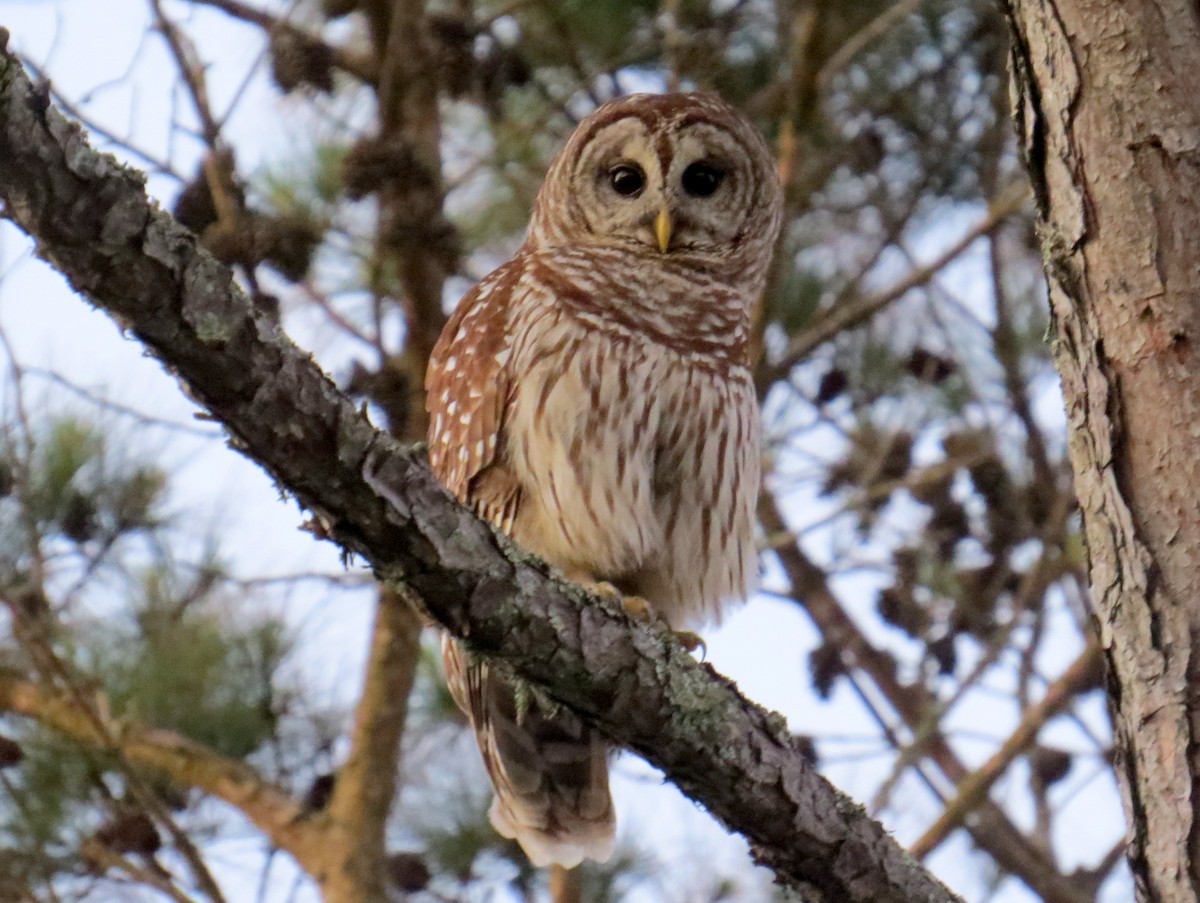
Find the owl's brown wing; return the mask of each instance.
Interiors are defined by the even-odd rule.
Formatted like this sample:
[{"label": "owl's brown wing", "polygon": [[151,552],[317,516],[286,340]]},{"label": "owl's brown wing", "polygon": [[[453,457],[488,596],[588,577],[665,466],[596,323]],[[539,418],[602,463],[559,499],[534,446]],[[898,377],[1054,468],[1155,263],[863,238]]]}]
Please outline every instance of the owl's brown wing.
[{"label": "owl's brown wing", "polygon": [[511,474],[497,461],[503,456],[503,421],[510,385],[506,364],[509,352],[508,313],[523,270],[520,257],[495,270],[464,297],[446,325],[431,355],[425,383],[430,421],[428,458],[435,474],[459,500],[508,533],[519,503],[519,487]]},{"label": "owl's brown wing", "polygon": [[[490,812],[492,823],[502,835],[518,840],[535,866],[557,863],[570,868],[585,858],[605,860],[612,854],[615,825],[607,775],[608,744],[570,711],[542,712],[536,701],[519,705],[512,686],[470,655],[455,639],[443,636],[443,653],[450,692],[472,723],[497,796]],[[509,352],[509,311],[531,287],[523,280],[525,261],[520,255],[479,283],[460,303],[435,346],[426,379],[427,403],[430,415],[429,454],[433,472],[460,500],[506,533],[511,533],[521,502],[520,485],[504,460],[504,428],[512,376],[507,368]]]}]

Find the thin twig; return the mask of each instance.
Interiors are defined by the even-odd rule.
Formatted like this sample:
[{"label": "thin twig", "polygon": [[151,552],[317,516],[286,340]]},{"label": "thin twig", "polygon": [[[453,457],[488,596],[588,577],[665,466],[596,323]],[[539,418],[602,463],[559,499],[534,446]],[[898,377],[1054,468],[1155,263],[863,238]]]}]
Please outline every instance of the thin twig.
[{"label": "thin twig", "polygon": [[786,350],[779,361],[769,365],[765,382],[769,384],[783,377],[795,365],[808,357],[816,348],[846,331],[861,324],[914,289],[927,283],[966,251],[981,237],[990,233],[1008,217],[1019,211],[1030,194],[1025,181],[1013,182],[990,203],[986,214],[949,247],[928,264],[913,271],[888,289],[833,308],[815,324],[791,339]]},{"label": "thin twig", "polygon": [[117,870],[123,872],[136,882],[156,890],[177,903],[196,903],[193,899],[184,893],[167,875],[153,869],[140,866],[93,838],[89,838],[82,843],[80,851],[84,858],[106,870]]},{"label": "thin twig", "polygon": [[160,0],[149,0],[155,16],[158,29],[166,41],[191,97],[194,111],[199,118],[205,143],[212,147],[216,146],[220,137],[220,127],[212,113],[207,90],[207,83],[203,65],[196,56],[195,48],[187,37],[182,34],[166,16],[162,9]]},{"label": "thin twig", "polygon": [[900,0],[893,5],[888,7],[874,19],[844,42],[825,62],[818,75],[819,86],[822,91],[827,89],[832,78],[844,69],[862,52],[898,24],[920,8],[927,0]]},{"label": "thin twig", "polygon": [[153,172],[170,176],[182,182],[183,178],[168,162],[133,144],[131,139],[121,137],[89,116],[82,109],[56,90],[43,73],[28,57],[21,57],[22,63],[39,78],[51,84],[51,93],[56,102],[69,116],[82,124],[91,132],[109,143],[143,162]]},{"label": "thin twig", "polygon": [[981,803],[994,783],[1004,774],[1010,764],[1033,743],[1042,726],[1058,714],[1074,700],[1079,690],[1088,684],[1101,655],[1098,645],[1090,642],[1085,650],[1047,690],[1041,701],[1026,711],[1017,728],[987,762],[959,784],[955,798],[949,802],[935,823],[912,845],[910,852],[919,859],[924,859]]},{"label": "thin twig", "polygon": [[141,425],[149,427],[157,427],[175,432],[183,433],[206,439],[221,439],[223,435],[219,430],[201,427],[189,423],[170,420],[151,415],[131,406],[111,400],[94,390],[78,385],[57,372],[33,366],[26,366],[24,374],[53,383],[95,407],[129,418]]},{"label": "thin twig", "polygon": [[376,84],[378,77],[376,65],[366,54],[359,54],[347,48],[325,43],[319,36],[303,28],[296,26],[261,9],[236,0],[189,0],[195,5],[208,6],[220,10],[233,17],[258,26],[269,33],[281,32],[296,36],[306,44],[315,44],[327,50],[335,66],[368,85]]}]

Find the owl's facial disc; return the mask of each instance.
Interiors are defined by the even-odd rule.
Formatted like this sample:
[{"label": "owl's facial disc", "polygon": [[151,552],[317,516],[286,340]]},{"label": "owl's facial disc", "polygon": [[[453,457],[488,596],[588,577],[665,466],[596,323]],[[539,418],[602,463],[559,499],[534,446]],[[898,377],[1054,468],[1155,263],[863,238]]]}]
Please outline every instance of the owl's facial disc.
[{"label": "owl's facial disc", "polygon": [[728,130],[697,121],[651,129],[639,116],[627,116],[600,128],[585,147],[576,172],[577,209],[586,233],[642,246],[658,252],[725,253],[741,240],[753,198],[751,174],[747,170],[748,152]]}]

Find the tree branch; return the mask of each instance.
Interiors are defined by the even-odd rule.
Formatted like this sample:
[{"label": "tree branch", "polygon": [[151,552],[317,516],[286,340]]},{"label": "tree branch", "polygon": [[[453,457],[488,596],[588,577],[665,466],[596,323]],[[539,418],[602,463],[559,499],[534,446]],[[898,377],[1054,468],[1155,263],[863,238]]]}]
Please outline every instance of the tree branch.
[{"label": "tree branch", "polygon": [[819,346],[848,330],[862,324],[889,305],[897,301],[910,291],[929,282],[980,238],[991,233],[1009,217],[1018,212],[1028,200],[1030,190],[1023,179],[1009,185],[990,203],[985,215],[931,262],[914,270],[888,289],[862,297],[852,302],[838,306],[822,315],[814,324],[792,338],[779,361],[765,368],[765,376],[760,377],[760,383],[767,384],[785,378],[792,367],[805,359]]},{"label": "tree branch", "polygon": [[[379,77],[375,85],[379,142],[410,148],[422,159],[432,182],[414,195],[408,179],[379,186],[376,250],[371,266],[375,309],[378,317],[388,285],[383,274],[395,270],[405,293],[405,351],[400,355],[384,360],[385,336],[375,335],[381,354],[379,372],[398,366],[407,374],[404,400],[381,404],[390,434],[399,438],[424,438],[428,425],[423,403],[423,374],[445,317],[441,303],[445,272],[437,265],[431,266],[426,244],[402,240],[408,231],[397,227],[412,215],[414,196],[422,196],[431,217],[443,218],[443,195],[440,189],[440,123],[434,62],[423,39],[424,4],[418,0],[381,0],[374,9],[387,13],[371,31]],[[385,897],[387,821],[398,790],[402,740],[420,655],[421,620],[402,592],[384,585],[380,589],[363,689],[356,707],[349,756],[338,776],[329,810],[341,848],[340,861],[324,890],[328,903],[368,903]],[[360,10],[374,21],[372,9]]]},{"label": "tree branch", "polygon": [[[895,658],[872,644],[848,615],[829,586],[823,570],[809,559],[797,542],[776,549],[782,567],[792,585],[791,592],[811,618],[826,642],[831,643],[858,669],[867,674],[907,726],[926,743],[929,756],[945,776],[958,786],[969,779],[971,771],[964,765],[941,732],[931,727],[930,718],[937,704],[919,685],[901,683]],[[998,866],[1019,878],[1047,903],[1086,903],[1094,898],[1064,874],[1016,828],[1002,809],[988,798],[978,804],[974,821],[966,825],[975,843],[994,858]],[[786,524],[775,500],[764,494],[759,505],[759,517],[770,535],[786,530]]]},{"label": "tree branch", "polygon": [[[88,838],[81,846],[81,852],[86,860],[106,872],[115,871],[122,872],[133,881],[155,890],[175,903],[195,903],[197,902],[180,890],[169,877],[154,870],[137,864],[129,858],[113,851],[93,838]],[[35,899],[31,894],[28,899]]]},{"label": "tree branch", "polygon": [[207,6],[221,10],[230,16],[256,25],[269,33],[280,33],[296,37],[306,43],[325,47],[329,52],[332,60],[337,67],[368,85],[374,85],[378,78],[376,62],[364,54],[358,54],[345,47],[328,44],[307,30],[296,26],[263,10],[237,0],[191,0],[192,4]]},{"label": "tree branch", "polygon": [[6,46],[7,33],[0,28],[0,190],[9,218],[37,240],[38,252],[171,368],[194,399],[230,428],[233,443],[292,492],[335,542],[367,559],[382,578],[409,585],[432,616],[481,656],[540,687],[554,700],[579,712],[614,740],[644,756],[723,823],[747,836],[756,858],[813,900],[852,903],[943,903],[957,899],[897,846],[884,829],[816,773],[782,720],[743,698],[731,682],[690,658],[662,627],[633,624],[615,601],[588,595],[509,543],[463,508],[435,481],[418,450],[405,449],[374,428],[276,324],[256,312],[224,268],[198,247],[195,238],[147,200],[140,175],[90,150],[79,127],[66,121],[33,86]]},{"label": "tree branch", "polygon": [[197,788],[237,808],[277,846],[291,854],[309,873],[318,873],[325,857],[320,832],[310,830],[309,824],[299,818],[303,808],[283,790],[270,784],[248,765],[220,755],[172,731],[153,730],[125,723],[106,732],[71,699],[7,673],[0,672],[0,710],[30,718],[77,743],[104,751],[112,748],[131,764],[158,770],[181,786]]},{"label": "tree branch", "polygon": [[396,793],[401,741],[408,716],[409,698],[415,681],[420,652],[421,625],[416,611],[399,591],[380,586],[371,638],[371,647],[355,717],[348,759],[339,771],[327,810],[334,836],[330,839],[331,857],[335,848],[340,867],[334,869],[324,890],[327,903],[343,901],[370,901],[386,899],[383,870],[387,819]]},{"label": "tree branch", "polygon": [[1087,686],[1101,660],[1099,646],[1090,643],[1075,661],[1047,690],[1042,700],[1025,712],[1016,730],[984,764],[959,785],[956,795],[935,822],[909,849],[915,857],[925,859],[986,798],[991,788],[1004,774],[1013,761],[1033,744],[1041,727],[1068,707],[1083,687]]}]

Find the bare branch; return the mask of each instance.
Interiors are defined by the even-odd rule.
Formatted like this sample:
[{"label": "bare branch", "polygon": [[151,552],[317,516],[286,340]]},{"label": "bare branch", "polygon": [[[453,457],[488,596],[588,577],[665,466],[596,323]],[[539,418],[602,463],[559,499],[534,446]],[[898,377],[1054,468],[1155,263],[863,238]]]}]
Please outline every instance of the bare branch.
[{"label": "bare branch", "polygon": [[150,0],[155,16],[158,29],[165,39],[190,95],[196,114],[200,121],[205,142],[211,148],[215,148],[220,138],[220,127],[212,113],[208,95],[205,70],[197,55],[195,47],[187,37],[181,33],[164,13],[158,0]]},{"label": "bare branch", "polygon": [[419,663],[421,623],[416,611],[402,593],[387,587],[380,587],[364,683],[356,709],[349,756],[338,774],[328,811],[335,836],[331,845],[345,841],[345,860],[339,874],[331,874],[325,890],[329,902],[360,899],[365,903],[386,897],[382,871],[387,817],[396,793],[400,746],[408,714],[408,704]]},{"label": "bare branch", "polygon": [[153,888],[176,903],[196,903],[184,893],[165,875],[153,869],[142,866],[115,852],[92,837],[82,844],[81,852],[88,861],[107,871],[116,870],[124,873],[131,879],[148,887]]},{"label": "bare branch", "polygon": [[924,859],[977,807],[997,780],[1004,774],[1010,764],[1034,742],[1041,727],[1070,704],[1080,689],[1088,684],[1101,660],[1099,646],[1090,643],[1076,660],[1046,691],[1042,700],[1025,712],[1018,727],[985,764],[959,785],[957,795],[945,808],[937,820],[910,849],[914,856]]},{"label": "bare branch", "polygon": [[[370,903],[385,896],[385,848],[388,816],[397,793],[401,746],[420,653],[421,620],[404,592],[384,585],[379,593],[364,684],[355,712],[349,757],[340,772],[328,810],[343,850],[324,890],[330,903]],[[379,17],[379,27],[371,28],[380,70],[376,89],[380,140],[416,148],[433,173],[439,173],[440,120],[433,66],[422,38],[425,3],[412,0],[382,0],[363,11],[370,17],[380,16],[390,4],[390,15]],[[408,400],[407,409],[384,405],[389,431],[396,436],[425,436],[426,425],[420,394],[424,369],[444,317],[441,306],[444,273],[437,266],[429,267],[429,249],[403,247],[397,227],[412,204],[413,194],[395,185],[381,189],[374,278],[375,311],[383,309],[382,273],[395,264],[408,301],[406,354],[391,361],[404,361],[411,369],[408,384],[415,397]],[[441,215],[441,190],[427,193],[426,202]],[[388,366],[380,324],[374,334],[381,351],[381,366]]]},{"label": "bare branch", "polygon": [[926,265],[914,270],[896,284],[881,292],[864,296],[853,302],[835,307],[810,327],[792,338],[781,360],[769,367],[765,382],[769,383],[784,377],[791,368],[806,358],[818,347],[845,331],[861,324],[914,289],[926,284],[966,251],[978,239],[991,233],[1007,218],[1020,210],[1030,196],[1027,185],[1023,180],[1009,185],[991,202],[985,215],[948,248]]},{"label": "bare branch", "polygon": [[0,710],[35,719],[41,724],[87,747],[108,750],[115,738],[116,750],[131,764],[159,770],[181,786],[197,788],[239,809],[275,844],[292,855],[313,874],[319,874],[324,855],[319,834],[300,818],[303,808],[281,788],[273,786],[247,765],[220,755],[173,732],[149,729],[126,723],[110,732],[102,730],[91,715],[66,696],[0,671]]},{"label": "bare branch", "polygon": [[[853,666],[867,674],[909,728],[927,748],[929,756],[948,779],[959,785],[971,775],[936,726],[937,701],[919,686],[900,682],[897,663],[889,653],[873,645],[843,608],[829,586],[822,569],[809,559],[796,543],[777,549],[783,568],[792,585],[791,594],[803,606],[828,643],[832,643]],[[1089,903],[1093,897],[1081,890],[1020,833],[1000,807],[984,799],[977,808],[977,822],[968,826],[974,841],[994,858],[1000,867],[1020,878],[1048,903]],[[759,504],[759,518],[771,535],[787,531],[776,501],[765,494]]]},{"label": "bare branch", "polygon": [[861,53],[873,43],[881,38],[905,19],[920,9],[926,0],[899,0],[899,2],[887,7],[874,19],[844,42],[824,63],[818,76],[821,89],[827,88],[831,80],[844,69]]},{"label": "bare branch", "polygon": [[315,35],[252,5],[235,0],[190,0],[194,4],[216,8],[235,18],[258,26],[268,32],[282,33],[296,36],[305,43],[319,45],[328,49],[335,66],[366,84],[375,84],[378,78],[377,64],[365,54],[357,54],[347,48],[327,44]]}]

